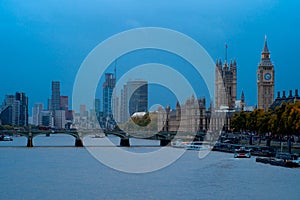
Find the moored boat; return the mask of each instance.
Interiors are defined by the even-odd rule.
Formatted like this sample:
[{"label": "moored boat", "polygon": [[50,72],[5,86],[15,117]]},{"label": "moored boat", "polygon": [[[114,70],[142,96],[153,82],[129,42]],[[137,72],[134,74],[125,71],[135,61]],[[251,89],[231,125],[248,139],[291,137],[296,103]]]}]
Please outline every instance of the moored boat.
[{"label": "moored boat", "polygon": [[0,137],[0,141],[13,141],[13,138],[11,136],[7,135],[1,135]]},{"label": "moored boat", "polygon": [[294,154],[283,153],[279,153],[275,156],[277,157],[268,158],[264,157],[258,157],[256,158],[256,162],[260,162],[266,164],[270,164],[276,166],[288,167],[292,168],[296,167],[300,167],[299,162],[300,160],[298,156]]},{"label": "moored boat", "polygon": [[196,142],[198,141],[192,142],[184,142],[181,140],[177,140],[176,142],[172,143],[172,147],[179,148],[184,148],[188,150],[198,150],[196,151],[203,150],[209,150],[213,148],[210,145],[203,142]]},{"label": "moored boat", "polygon": [[243,147],[239,148],[241,149],[235,149],[234,156],[234,158],[250,158],[251,156],[250,150],[248,150]]}]

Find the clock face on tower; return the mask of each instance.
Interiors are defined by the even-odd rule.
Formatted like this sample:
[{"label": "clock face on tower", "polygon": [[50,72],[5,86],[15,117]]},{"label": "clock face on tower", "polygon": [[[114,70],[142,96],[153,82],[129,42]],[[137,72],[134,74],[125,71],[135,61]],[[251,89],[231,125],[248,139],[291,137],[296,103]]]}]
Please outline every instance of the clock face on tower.
[{"label": "clock face on tower", "polygon": [[271,78],[271,74],[270,73],[266,73],[265,75],[264,73],[264,79],[266,80],[270,80]]}]

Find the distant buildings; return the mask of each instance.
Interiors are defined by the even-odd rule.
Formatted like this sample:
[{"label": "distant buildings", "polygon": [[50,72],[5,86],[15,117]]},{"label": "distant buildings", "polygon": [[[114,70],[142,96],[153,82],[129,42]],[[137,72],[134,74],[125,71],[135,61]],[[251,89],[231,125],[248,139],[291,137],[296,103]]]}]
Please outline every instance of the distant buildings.
[{"label": "distant buildings", "polygon": [[225,60],[223,66],[221,60],[217,61],[216,62],[215,83],[215,107],[216,109],[220,109],[222,107],[227,107],[230,109],[234,109],[237,96],[237,64],[235,59],[233,62],[231,60],[229,66],[226,60]]},{"label": "distant buildings", "polygon": [[[60,82],[58,81],[52,81],[52,90],[51,107],[52,115],[54,119],[54,123],[53,126],[57,128],[65,128],[66,120],[66,106],[68,106],[68,103],[65,101],[68,100],[65,96],[63,97],[61,97],[60,92]],[[63,102],[60,101],[62,100]]]},{"label": "distant buildings", "polygon": [[188,133],[193,133],[210,131],[225,130],[225,131],[230,130],[230,120],[235,111],[236,110],[220,109],[216,110],[211,107],[208,109],[206,109],[206,102],[205,98],[195,99],[193,95],[191,98],[187,99],[185,103],[181,105],[177,102],[175,110],[172,110],[169,105],[165,109],[161,107],[158,108],[158,131],[172,131],[176,132],[176,131]]},{"label": "distant buildings", "polygon": [[100,115],[101,110],[101,106],[100,99],[96,98],[94,101],[94,109],[98,118],[99,114]]},{"label": "distant buildings", "polygon": [[51,105],[52,111],[59,110],[60,110],[60,105],[61,107],[60,100],[60,82],[58,81],[52,81],[52,92]]},{"label": "distant buildings", "polygon": [[6,95],[6,97],[1,107],[0,112],[0,116],[1,124],[4,125],[26,126],[28,125],[28,97],[23,93],[18,92],[14,95]]},{"label": "distant buildings", "polygon": [[40,123],[41,112],[44,110],[44,105],[41,103],[35,103],[33,108],[32,109],[32,124],[38,126]]},{"label": "distant buildings", "polygon": [[161,107],[158,108],[158,131],[166,131],[166,132],[170,131],[177,132],[175,131],[184,132],[188,132],[193,133],[207,130],[209,125],[207,121],[206,114],[206,103],[205,98],[195,99],[193,95],[191,98],[186,100],[185,104],[181,105],[177,102],[175,110],[171,110],[170,106],[168,106],[164,109]]},{"label": "distant buildings", "polygon": [[274,94],[275,76],[275,72],[274,67],[270,59],[270,53],[268,49],[266,36],[265,38],[264,47],[262,52],[261,55],[261,60],[258,67],[257,73],[257,77],[258,97],[258,108],[263,108],[266,112],[274,101]]},{"label": "distant buildings", "polygon": [[53,112],[54,122],[54,126],[57,128],[65,128],[66,122],[66,114],[65,110],[56,110]]},{"label": "distant buildings", "polygon": [[177,102],[175,111],[168,106],[164,110],[161,106],[158,110],[158,128],[162,127],[162,131],[198,132],[214,131],[219,130],[230,130],[230,120],[234,113],[245,108],[245,97],[242,91],[241,100],[237,101],[237,65],[236,60],[232,61],[228,64],[227,61],[227,44],[226,47],[224,65],[221,60],[216,60],[215,71],[215,106],[211,101],[210,107],[206,110],[206,102],[205,98],[195,99],[193,95],[192,98],[186,100],[186,101],[182,106]]},{"label": "distant buildings", "polygon": [[139,112],[147,112],[148,110],[148,82],[143,80],[131,80],[126,83],[121,91],[120,116],[120,121],[123,123],[129,120],[129,119],[134,113]]},{"label": "distant buildings", "polygon": [[104,117],[111,117],[112,119],[112,105],[113,91],[115,87],[116,81],[115,77],[113,73],[106,73],[105,76],[105,81],[103,84],[103,104],[103,111]]},{"label": "distant buildings", "polygon": [[[125,123],[135,113],[143,113],[148,112],[148,82],[143,80],[130,80],[123,86],[120,97],[117,97],[114,91],[116,84],[116,68],[114,73],[105,73],[105,81],[102,86],[103,93],[102,102],[102,112],[101,107],[100,99],[94,99],[93,109],[88,111],[85,105],[80,105],[80,113],[75,113],[68,108],[69,100],[68,96],[60,96],[60,81],[52,81],[51,93],[51,99],[48,99],[48,107],[44,110],[44,105],[40,103],[35,103],[32,109],[32,124],[38,126],[48,126],[58,128],[65,128],[67,124],[75,124],[81,127],[90,128],[99,128],[99,124],[103,129],[113,129],[118,122]],[[220,126],[223,130],[230,130],[230,120],[234,113],[240,111],[253,111],[254,107],[246,106],[244,91],[242,91],[240,100],[237,100],[237,64],[236,59],[227,64],[227,44],[226,46],[226,55],[223,64],[220,59],[216,61],[215,70],[215,94],[214,105],[211,101],[209,108],[206,107],[206,100],[203,98],[195,99],[193,95],[182,106],[177,102],[176,107],[173,111],[168,105],[166,108],[158,107],[158,127],[163,131],[199,132],[220,130]],[[300,99],[297,89],[293,95],[291,90],[287,97],[284,90],[281,97],[279,91],[277,97],[274,102],[275,69],[271,61],[266,37],[261,55],[261,59],[257,71],[257,86],[258,90],[257,107],[265,110],[272,109],[285,103],[294,102]],[[0,124],[4,124],[20,126],[24,126],[28,125],[28,97],[23,93],[18,92],[14,95],[7,95],[0,109]]]},{"label": "distant buildings", "polygon": [[44,126],[57,128],[62,129],[60,128],[65,128],[67,124],[72,124],[73,122],[73,118],[74,114],[72,110],[69,110],[69,100],[68,96],[61,96],[60,91],[60,82],[58,81],[52,81],[51,93],[51,99],[48,99],[48,106],[45,110],[43,104],[39,103],[34,104],[34,106],[32,109],[32,113],[33,125],[40,126]]},{"label": "distant buildings", "polygon": [[68,96],[60,96],[60,110],[63,110],[68,111],[68,106],[69,108],[68,104],[68,100],[69,102]]},{"label": "distant buildings", "polygon": [[39,114],[39,119],[38,126],[54,127],[54,119],[52,111],[48,110],[42,110]]},{"label": "distant buildings", "polygon": [[295,103],[296,101],[300,101],[300,97],[298,93],[298,89],[296,89],[294,94],[293,96],[293,91],[291,90],[290,89],[289,94],[290,95],[286,96],[286,92],[284,91],[283,90],[282,95],[281,97],[280,92],[277,93],[277,97],[273,103],[271,104],[270,108],[271,110],[275,110],[276,107],[280,106],[284,103]]},{"label": "distant buildings", "polygon": [[89,116],[88,115],[88,111],[86,109],[86,105],[80,105],[80,116],[85,117]]}]

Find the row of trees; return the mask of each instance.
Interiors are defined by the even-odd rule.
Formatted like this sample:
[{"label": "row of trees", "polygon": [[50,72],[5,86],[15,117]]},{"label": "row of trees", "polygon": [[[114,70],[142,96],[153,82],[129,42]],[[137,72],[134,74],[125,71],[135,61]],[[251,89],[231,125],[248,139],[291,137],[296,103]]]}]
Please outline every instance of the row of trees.
[{"label": "row of trees", "polygon": [[260,134],[271,133],[271,134],[288,135],[296,135],[300,134],[300,101],[296,101],[295,103],[287,103],[289,104],[284,103],[280,106],[276,107],[275,110],[264,111],[263,109],[256,109],[252,112],[242,112],[236,113],[232,118],[231,122],[231,126],[235,131],[239,131],[243,132],[248,131]]}]

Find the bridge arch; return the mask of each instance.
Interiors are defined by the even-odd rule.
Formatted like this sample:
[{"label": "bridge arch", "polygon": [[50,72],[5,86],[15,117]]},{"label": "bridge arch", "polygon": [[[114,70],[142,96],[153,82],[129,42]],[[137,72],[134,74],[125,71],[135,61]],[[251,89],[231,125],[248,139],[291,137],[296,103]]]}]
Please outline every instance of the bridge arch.
[{"label": "bridge arch", "polygon": [[27,147],[33,147],[33,138],[37,137],[38,136],[43,135],[50,136],[51,134],[53,135],[57,135],[61,134],[73,136],[75,139],[75,146],[78,147],[83,147],[83,145],[82,138],[87,135],[80,135],[75,131],[54,131],[48,130],[50,131],[41,131],[23,132],[19,132],[20,135],[27,137]]}]

